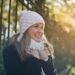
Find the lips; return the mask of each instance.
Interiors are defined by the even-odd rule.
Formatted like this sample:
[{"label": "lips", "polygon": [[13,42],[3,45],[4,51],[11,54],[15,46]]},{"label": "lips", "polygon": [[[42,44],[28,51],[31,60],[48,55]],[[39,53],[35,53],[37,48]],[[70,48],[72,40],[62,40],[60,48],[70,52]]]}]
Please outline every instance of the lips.
[{"label": "lips", "polygon": [[42,36],[42,34],[37,34],[35,35],[37,38],[41,38]]}]

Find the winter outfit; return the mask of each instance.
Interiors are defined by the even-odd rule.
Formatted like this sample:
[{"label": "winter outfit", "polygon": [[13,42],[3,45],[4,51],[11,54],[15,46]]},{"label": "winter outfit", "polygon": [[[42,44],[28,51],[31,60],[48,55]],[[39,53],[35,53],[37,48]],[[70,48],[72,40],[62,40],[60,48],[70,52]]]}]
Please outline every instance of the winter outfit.
[{"label": "winter outfit", "polygon": [[[21,61],[19,54],[18,54],[16,46],[13,44],[10,45],[6,47],[5,49],[4,47],[3,54],[4,66],[6,73],[6,75],[56,75],[55,71],[54,70],[52,59],[51,55],[47,57],[49,57],[49,59],[45,61],[41,59],[36,58],[34,55],[30,55],[27,59],[24,60],[26,61]],[[45,27],[45,23],[43,17],[39,14],[33,11],[24,11],[26,10],[22,11],[20,19],[20,34],[18,38],[17,39],[18,43],[20,41],[22,37],[24,32],[27,32],[25,31],[33,25],[37,23],[42,23]],[[39,48],[37,46],[37,42],[36,44],[34,40],[32,40],[34,45],[33,47],[32,43],[30,47],[34,49],[35,48],[35,49],[38,48],[39,52],[41,48],[42,49],[41,52],[43,49],[43,44],[41,43],[42,44],[41,46],[38,42]],[[36,47],[36,48],[34,47],[35,45]]]},{"label": "winter outfit", "polygon": [[27,58],[25,61],[21,62],[21,61],[18,54],[16,49],[14,45],[10,45],[10,46],[4,49],[3,54],[4,62],[4,66],[6,73],[6,75],[56,75],[55,71],[54,70],[52,59],[51,55],[48,60],[49,61],[44,61],[31,56],[32,57]]}]

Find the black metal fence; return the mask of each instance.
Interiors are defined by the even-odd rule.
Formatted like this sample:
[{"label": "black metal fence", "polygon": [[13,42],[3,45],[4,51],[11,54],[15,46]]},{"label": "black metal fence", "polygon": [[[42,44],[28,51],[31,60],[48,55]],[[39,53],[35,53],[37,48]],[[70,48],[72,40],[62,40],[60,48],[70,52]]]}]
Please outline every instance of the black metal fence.
[{"label": "black metal fence", "polygon": [[[22,10],[25,8],[25,9],[30,9],[30,7],[29,7],[29,2],[30,0],[0,0],[0,8],[1,10],[0,10],[0,49],[2,48],[6,40],[9,40],[10,37],[12,32],[11,32],[11,25],[13,24],[11,22],[12,19],[11,19],[11,16],[12,16],[12,18],[14,18],[14,20],[12,22],[14,22],[14,28],[13,28],[14,30],[13,31],[16,33],[17,32],[17,26],[18,24],[17,23],[20,20],[18,18],[20,17],[18,15],[19,10],[21,11]],[[25,4],[26,1],[28,2]],[[7,15],[7,17],[4,16]],[[15,6],[13,7],[13,5]],[[21,8],[19,9],[19,7]],[[15,4],[15,5],[14,4]],[[13,15],[14,14],[14,15]],[[10,32],[11,32],[11,33]]]},{"label": "black metal fence", "polygon": [[[4,43],[5,42],[5,34],[6,32],[4,32],[4,30],[7,31],[5,30],[6,28],[4,26],[3,20],[5,19],[3,18],[4,12],[6,11],[4,9],[5,7],[4,7],[4,2],[7,2],[3,0],[0,1],[0,5],[1,5],[1,12],[0,12],[0,16],[2,16],[0,17],[0,48],[2,48],[2,46]],[[7,30],[8,30],[8,33],[7,34],[8,36],[7,37],[8,40],[10,36],[10,15],[11,15],[11,0],[8,1],[8,7],[10,8],[8,9],[8,18],[7,18],[7,22],[6,23],[9,25],[7,26],[8,27]],[[16,6],[15,6],[16,8],[15,12],[16,12],[15,18],[16,18],[15,20],[15,32],[17,31],[16,25],[17,25],[17,7],[18,7],[18,0],[16,0]],[[3,27],[4,27],[4,28]],[[5,28],[5,29],[4,29]],[[3,38],[3,39],[2,38]]]}]

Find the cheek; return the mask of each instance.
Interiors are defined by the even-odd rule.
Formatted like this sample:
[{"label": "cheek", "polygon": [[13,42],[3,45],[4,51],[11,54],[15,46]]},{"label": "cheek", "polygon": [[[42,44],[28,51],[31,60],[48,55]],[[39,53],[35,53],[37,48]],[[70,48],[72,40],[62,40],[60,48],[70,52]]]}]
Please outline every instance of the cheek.
[{"label": "cheek", "polygon": [[35,30],[37,29],[30,29],[29,28],[28,33],[31,37],[35,35],[37,31]]},{"label": "cheek", "polygon": [[34,34],[38,31],[37,30],[33,28],[33,29],[30,30],[31,35],[32,34]]}]

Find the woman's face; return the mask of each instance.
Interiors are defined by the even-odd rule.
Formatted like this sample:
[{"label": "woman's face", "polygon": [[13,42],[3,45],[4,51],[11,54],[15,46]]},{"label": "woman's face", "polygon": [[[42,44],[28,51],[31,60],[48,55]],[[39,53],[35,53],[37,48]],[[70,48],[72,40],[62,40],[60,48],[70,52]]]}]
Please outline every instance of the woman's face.
[{"label": "woman's face", "polygon": [[44,25],[42,23],[38,23],[36,24],[31,26],[27,31],[30,37],[36,41],[39,42],[41,39],[44,33]]}]

